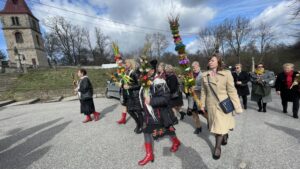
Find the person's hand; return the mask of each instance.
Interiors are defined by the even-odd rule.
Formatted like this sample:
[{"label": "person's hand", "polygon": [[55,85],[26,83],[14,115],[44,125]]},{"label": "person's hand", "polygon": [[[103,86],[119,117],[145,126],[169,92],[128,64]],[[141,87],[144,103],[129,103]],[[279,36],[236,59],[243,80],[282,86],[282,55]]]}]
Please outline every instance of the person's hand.
[{"label": "person's hand", "polygon": [[129,85],[125,84],[124,85],[124,89],[127,89],[125,90],[129,89]]},{"label": "person's hand", "polygon": [[240,81],[235,82],[239,85],[241,85],[243,83]]},{"label": "person's hand", "polygon": [[277,95],[280,95],[282,93],[280,91],[276,91]]},{"label": "person's hand", "polygon": [[145,104],[150,105],[150,97],[148,96],[146,97],[145,98]]},{"label": "person's hand", "polygon": [[208,113],[206,112],[204,107],[203,106],[200,110],[203,112]]}]

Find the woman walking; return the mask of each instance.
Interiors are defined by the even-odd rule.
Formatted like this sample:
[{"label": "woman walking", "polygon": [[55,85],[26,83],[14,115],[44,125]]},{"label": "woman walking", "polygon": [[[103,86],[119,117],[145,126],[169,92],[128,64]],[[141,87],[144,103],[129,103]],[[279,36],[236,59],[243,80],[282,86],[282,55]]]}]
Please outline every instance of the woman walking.
[{"label": "woman walking", "polygon": [[176,75],[174,69],[172,65],[166,65],[165,69],[166,75],[166,82],[168,87],[170,91],[170,100],[169,105],[174,113],[175,116],[177,116],[177,113],[180,113],[180,120],[183,120],[185,113],[184,113],[180,111],[182,106],[183,106],[183,101],[182,92],[180,88],[180,84]]},{"label": "woman walking", "polygon": [[80,102],[80,110],[86,117],[86,119],[82,122],[85,123],[92,121],[91,114],[95,115],[94,116],[94,120],[97,121],[99,120],[100,114],[101,113],[96,112],[93,100],[93,88],[91,83],[87,75],[87,71],[84,69],[79,69],[77,73],[77,74],[80,79],[78,83],[78,87],[75,90],[78,94]]},{"label": "woman walking", "polygon": [[142,131],[143,121],[143,117],[142,110],[139,98],[140,85],[138,81],[139,77],[138,70],[137,72],[136,64],[135,60],[131,59],[127,59],[126,61],[125,59],[125,64],[126,68],[129,72],[130,81],[128,84],[124,84],[124,89],[128,91],[128,97],[126,102],[127,110],[131,117],[135,120],[136,124],[136,128],[134,130],[135,133],[140,134]]},{"label": "woman walking", "polygon": [[258,106],[258,112],[267,112],[266,106],[268,105],[266,104],[272,101],[271,92],[271,88],[275,83],[275,76],[273,72],[269,71],[264,69],[264,65],[262,64],[258,64],[256,67],[256,68],[255,72],[251,73],[250,74],[250,78],[252,85],[251,96],[251,100],[257,102]]},{"label": "woman walking", "polygon": [[[213,159],[219,159],[221,155],[221,144],[226,146],[228,139],[228,135],[229,131],[235,127],[235,122],[233,117],[233,113],[242,113],[242,109],[239,98],[236,89],[235,90],[233,78],[231,72],[227,70],[223,70],[221,57],[217,54],[213,54],[209,59],[209,71],[204,73],[201,81],[202,85],[201,92],[201,99],[203,104],[201,110],[203,111],[207,110],[208,114],[209,128],[210,132],[214,134],[216,139],[215,148],[213,155]],[[226,99],[229,99],[233,106],[231,108],[233,112],[224,112],[219,103]]]},{"label": "woman walking", "polygon": [[234,79],[234,83],[238,93],[239,98],[240,97],[242,97],[243,101],[244,110],[245,109],[247,109],[247,97],[250,93],[248,85],[249,80],[250,82],[250,77],[248,73],[244,71],[242,71],[242,64],[236,64],[235,66],[235,70],[232,74]]},{"label": "woman walking", "polygon": [[150,92],[148,95],[144,89],[143,93],[141,97],[144,110],[145,114],[144,119],[145,126],[144,124],[143,130],[145,143],[144,142],[146,153],[145,158],[137,163],[140,165],[144,165],[151,161],[152,162],[154,161],[153,148],[153,140],[157,139],[168,134],[173,144],[170,149],[171,152],[176,152],[181,144],[176,136],[175,129],[173,126],[176,120],[170,107],[169,106],[170,93],[165,80],[160,78],[156,78],[150,88]]},{"label": "woman walking", "polygon": [[294,64],[288,63],[287,63],[283,65],[283,67],[284,71],[282,73],[278,74],[275,85],[277,94],[281,96],[283,111],[283,113],[287,113],[288,103],[288,102],[292,102],[293,104],[293,109],[292,107],[293,112],[293,116],[294,118],[298,118],[299,104],[300,95],[299,90],[299,86],[297,85],[293,85],[293,81],[294,82],[296,77],[299,76],[299,72],[294,71]]}]

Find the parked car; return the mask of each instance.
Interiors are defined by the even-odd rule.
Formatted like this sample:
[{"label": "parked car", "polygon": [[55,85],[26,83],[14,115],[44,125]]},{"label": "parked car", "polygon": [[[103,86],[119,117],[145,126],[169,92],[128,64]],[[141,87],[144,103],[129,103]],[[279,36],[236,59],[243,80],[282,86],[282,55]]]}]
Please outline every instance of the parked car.
[{"label": "parked car", "polygon": [[122,104],[123,100],[123,96],[121,88],[117,85],[117,83],[111,80],[109,81],[107,81],[107,85],[105,93],[106,98],[114,98],[119,99]]}]

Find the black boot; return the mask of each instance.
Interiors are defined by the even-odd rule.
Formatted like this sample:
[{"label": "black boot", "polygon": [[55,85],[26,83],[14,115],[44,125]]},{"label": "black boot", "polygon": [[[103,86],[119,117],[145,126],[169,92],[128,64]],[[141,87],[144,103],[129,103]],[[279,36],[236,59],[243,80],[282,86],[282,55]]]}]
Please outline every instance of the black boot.
[{"label": "black boot", "polygon": [[143,125],[144,119],[143,121],[143,116],[140,112],[140,114],[138,114],[138,128],[136,132],[138,134],[142,133]]},{"label": "black boot", "polygon": [[267,104],[268,103],[263,103],[263,111],[264,113],[267,112],[266,108]]},{"label": "black boot", "polygon": [[223,136],[221,135],[216,135],[215,138],[216,138],[216,142],[215,149],[213,155],[213,159],[218,160],[221,156],[221,145],[223,140]]},{"label": "black boot", "polygon": [[186,113],[182,111],[178,112],[180,113],[180,120],[183,120],[185,115],[186,115]]},{"label": "black boot", "polygon": [[139,121],[137,116],[135,112],[129,111],[128,114],[133,118],[136,123],[136,128],[135,126],[134,132],[137,133],[140,127],[139,126]]},{"label": "black boot", "polygon": [[227,145],[229,136],[230,135],[226,134],[222,136],[224,137],[223,138],[222,145]]},{"label": "black boot", "polygon": [[257,101],[258,107],[259,107],[258,112],[262,112],[262,104],[260,100],[258,103]]},{"label": "black boot", "polygon": [[194,134],[200,134],[202,131],[202,127],[198,128],[196,128],[194,132]]}]

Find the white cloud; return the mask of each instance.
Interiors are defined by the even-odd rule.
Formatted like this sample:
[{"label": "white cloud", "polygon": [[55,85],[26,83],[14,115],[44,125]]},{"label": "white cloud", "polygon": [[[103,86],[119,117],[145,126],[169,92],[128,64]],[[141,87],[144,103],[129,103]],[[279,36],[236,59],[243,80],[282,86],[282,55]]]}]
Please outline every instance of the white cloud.
[{"label": "white cloud", "polygon": [[274,6],[271,6],[267,8],[261,13],[256,17],[251,20],[251,23],[254,27],[259,25],[259,24],[263,22],[268,24],[272,26],[272,30],[274,33],[276,38],[279,42],[290,43],[294,43],[295,39],[292,35],[296,33],[295,27],[294,23],[298,21],[294,19],[293,20],[292,11],[292,7],[298,4],[296,4],[292,1],[284,1]]},{"label": "white cloud", "polygon": [[[215,11],[211,8],[203,5],[200,1],[190,0],[188,4],[183,4],[183,1],[178,1],[164,0],[158,1],[140,0],[89,0],[88,2],[81,0],[71,2],[68,0],[55,0],[51,1],[47,0],[40,0],[41,3],[47,4],[72,11],[89,15],[96,17],[93,18],[64,11],[36,3],[32,3],[32,11],[36,17],[43,21],[52,16],[62,16],[73,23],[86,27],[92,32],[94,31],[94,27],[100,27],[106,35],[110,36],[112,40],[116,41],[120,44],[121,51],[126,52],[137,49],[143,45],[145,34],[160,31],[171,39],[172,37],[169,32],[168,17],[171,13],[176,13],[180,14],[181,33],[185,33],[196,32],[207,24],[215,15]],[[108,21],[110,19],[119,22],[129,24],[129,25],[120,24]],[[104,9],[105,13],[99,14],[99,9]],[[146,27],[151,29],[144,29],[139,27]]]}]

